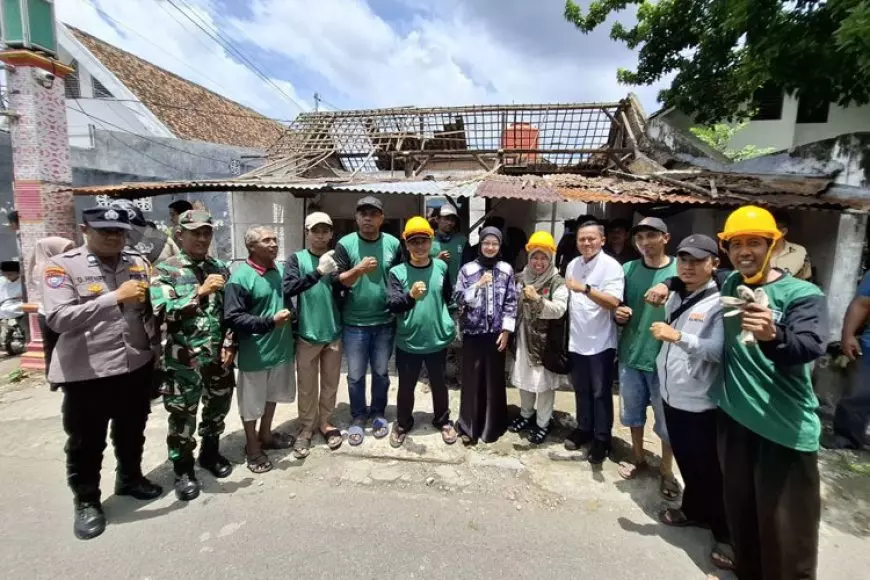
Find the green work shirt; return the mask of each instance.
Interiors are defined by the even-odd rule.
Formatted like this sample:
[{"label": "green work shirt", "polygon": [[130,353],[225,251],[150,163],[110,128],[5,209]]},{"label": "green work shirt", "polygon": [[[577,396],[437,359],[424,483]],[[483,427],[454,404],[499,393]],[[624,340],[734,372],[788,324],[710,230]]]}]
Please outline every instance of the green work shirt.
[{"label": "green work shirt", "polygon": [[647,291],[654,285],[664,282],[677,274],[676,260],[670,256],[668,265],[658,268],[651,268],[645,265],[642,259],[629,262],[623,265],[625,276],[624,303],[633,310],[632,318],[623,328],[619,346],[618,359],[620,364],[635,369],[647,372],[656,372],[656,360],[662,344],[653,337],[649,329],[654,322],[664,321],[666,317],[665,308],[653,306],[645,302],[644,297]]},{"label": "green work shirt", "polygon": [[[448,306],[452,293],[447,264],[439,260],[432,260],[427,267],[417,267],[407,263],[400,264],[389,271],[390,283],[389,307],[397,316],[396,346],[403,351],[414,354],[430,354],[444,349],[452,343],[456,336],[456,328],[449,311]],[[422,298],[415,300],[408,295],[415,282],[424,282],[427,291]]]},{"label": "green work shirt", "polygon": [[[777,347],[762,344],[746,345],[738,340],[741,330],[741,316],[725,317],[725,381],[715,398],[719,407],[736,421],[757,434],[776,443],[798,451],[813,452],[818,451],[821,426],[817,413],[818,401],[813,389],[810,364],[770,360]],[[769,306],[778,325],[782,325],[792,332],[807,332],[827,334],[826,324],[818,321],[826,320],[824,296],[817,286],[789,275],[785,275],[780,279],[762,286],[769,299]],[[743,283],[739,274],[735,272],[729,276],[721,290],[722,296],[737,297],[736,288]],[[827,336],[817,337],[819,355],[823,350]]]},{"label": "green work shirt", "polygon": [[401,262],[402,252],[399,240],[390,234],[382,233],[376,241],[366,240],[356,232],[343,237],[336,246],[335,257],[340,273],[346,272],[357,265],[366,257],[374,257],[377,261],[377,268],[373,271],[363,275],[346,292],[342,310],[342,321],[347,325],[367,327],[391,324],[395,320],[387,307],[387,275],[390,268]]},{"label": "green work shirt", "polygon": [[447,261],[449,277],[452,285],[455,286],[462,263],[462,254],[467,244],[467,239],[465,235],[460,233],[456,233],[451,236],[449,240],[441,240],[437,234],[432,244],[431,257],[435,258],[443,251],[447,251],[451,254],[449,260]]},{"label": "green work shirt", "polygon": [[271,369],[294,360],[295,350],[292,325],[288,323],[277,329],[274,322],[274,316],[285,307],[282,289],[283,265],[277,264],[265,271],[248,263],[243,263],[234,270],[225,288],[225,318],[229,327],[234,331],[238,339],[238,354],[236,363],[240,371],[251,372]]},{"label": "green work shirt", "polygon": [[292,269],[295,261],[296,273],[287,272],[285,276],[285,292],[289,281],[298,284],[301,288],[308,285],[306,279],[315,283],[297,294],[292,294],[297,296],[298,326],[298,336],[307,342],[313,344],[329,344],[339,338],[342,332],[341,319],[334,297],[333,276],[320,276],[317,272],[319,258],[306,249],[295,253],[288,263]]}]

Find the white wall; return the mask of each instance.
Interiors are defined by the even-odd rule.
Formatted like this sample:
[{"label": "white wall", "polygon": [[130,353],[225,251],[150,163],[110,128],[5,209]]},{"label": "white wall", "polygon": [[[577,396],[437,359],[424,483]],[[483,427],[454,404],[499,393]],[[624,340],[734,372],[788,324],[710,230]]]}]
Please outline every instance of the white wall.
[{"label": "white wall", "polygon": [[244,242],[244,234],[248,228],[261,225],[275,227],[279,240],[279,260],[283,261],[287,255],[303,247],[304,201],[284,192],[233,192],[231,196],[231,205],[233,236],[233,259],[243,259],[248,257]]}]

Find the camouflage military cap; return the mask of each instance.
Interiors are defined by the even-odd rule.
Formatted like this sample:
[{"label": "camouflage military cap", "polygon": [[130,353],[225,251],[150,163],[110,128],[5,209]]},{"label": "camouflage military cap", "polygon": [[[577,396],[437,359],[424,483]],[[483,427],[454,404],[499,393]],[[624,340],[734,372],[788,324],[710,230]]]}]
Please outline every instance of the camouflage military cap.
[{"label": "camouflage military cap", "polygon": [[204,210],[187,210],[179,216],[178,225],[183,228],[189,230],[195,230],[204,227],[213,228],[214,226],[213,219],[210,213]]}]

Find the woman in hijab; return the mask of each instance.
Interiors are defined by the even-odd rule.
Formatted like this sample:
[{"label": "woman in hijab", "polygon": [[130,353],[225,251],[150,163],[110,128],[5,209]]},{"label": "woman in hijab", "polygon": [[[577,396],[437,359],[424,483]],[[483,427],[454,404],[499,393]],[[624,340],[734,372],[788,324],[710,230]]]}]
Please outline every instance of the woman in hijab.
[{"label": "woman in hijab", "polygon": [[555,264],[556,245],[553,237],[548,232],[535,232],[525,247],[529,257],[527,266],[517,277],[517,290],[521,302],[516,354],[510,382],[520,391],[521,413],[508,428],[511,432],[529,431],[528,441],[536,445],[543,443],[549,433],[556,393],[562,377],[544,367],[542,356],[550,342],[549,333],[558,331],[550,322],[559,319],[566,313],[569,294],[565,281],[558,273]]},{"label": "woman in hijab", "polygon": [[507,410],[505,376],[506,351],[510,334],[515,330],[517,307],[516,286],[512,267],[500,259],[502,233],[498,228],[486,227],[481,232],[477,258],[467,264],[460,270],[453,297],[460,310],[460,324],[463,335],[463,361],[461,395],[458,430],[464,444],[471,445],[480,440],[489,443],[496,441],[505,431],[507,424]]},{"label": "woman in hijab", "polygon": [[71,250],[75,247],[73,241],[60,237],[47,237],[39,240],[35,244],[28,274],[28,279],[32,281],[32,286],[35,291],[35,296],[30,297],[30,301],[38,304],[38,318],[42,336],[46,375],[47,375],[53,351],[59,335],[47,327],[42,298],[42,285],[43,277],[42,273],[45,269],[49,260],[55,256]]}]

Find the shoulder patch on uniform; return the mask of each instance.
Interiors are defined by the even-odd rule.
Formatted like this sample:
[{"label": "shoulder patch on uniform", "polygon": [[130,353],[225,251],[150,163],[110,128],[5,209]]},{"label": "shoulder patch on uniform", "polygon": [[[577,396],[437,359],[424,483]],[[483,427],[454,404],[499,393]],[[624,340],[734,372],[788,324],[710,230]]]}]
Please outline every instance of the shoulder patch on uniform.
[{"label": "shoulder patch on uniform", "polygon": [[66,270],[58,266],[50,265],[44,271],[44,282],[47,287],[54,289],[60,288],[63,284],[67,274]]}]

